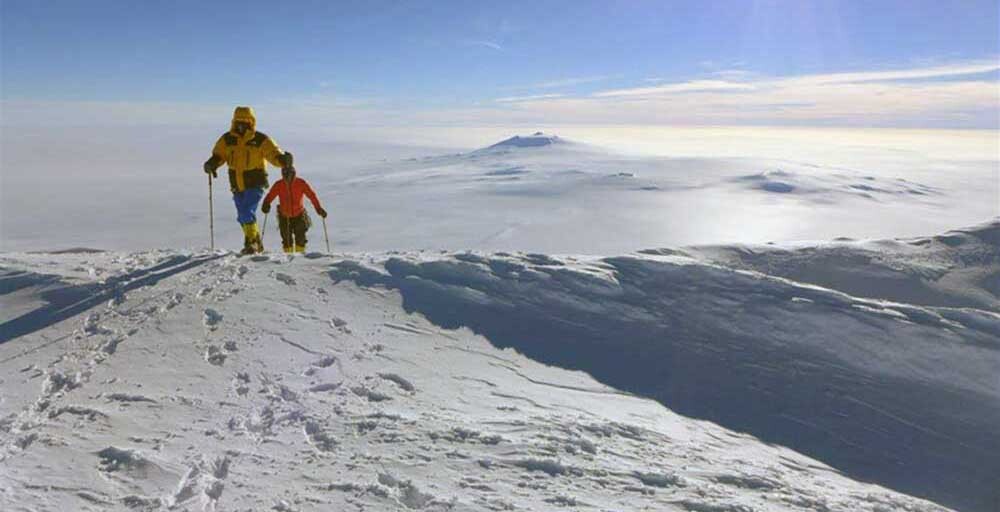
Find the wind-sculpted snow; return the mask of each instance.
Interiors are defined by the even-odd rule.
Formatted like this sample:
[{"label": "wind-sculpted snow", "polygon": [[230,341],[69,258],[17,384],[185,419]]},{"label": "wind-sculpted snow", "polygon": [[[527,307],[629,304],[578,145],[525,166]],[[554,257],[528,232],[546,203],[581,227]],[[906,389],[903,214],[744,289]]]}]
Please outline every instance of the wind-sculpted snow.
[{"label": "wind-sculpted snow", "polygon": [[[801,244],[797,246],[711,246],[691,248],[685,254],[698,255],[734,268],[748,269],[835,289],[858,296],[924,305],[979,308],[1000,312],[1000,219],[964,230],[957,230],[936,236],[894,240],[864,241],[841,240],[822,244]],[[659,250],[649,250],[646,254],[659,254]]]},{"label": "wind-sculpted snow", "polygon": [[[681,256],[638,255],[608,258],[551,257],[462,253],[451,255],[403,255],[337,263],[330,274],[336,281],[349,279],[364,286],[386,286],[402,293],[404,307],[445,328],[469,327],[501,348],[511,347],[546,364],[584,371],[610,386],[654,398],[678,413],[706,419],[812,455],[851,475],[968,510],[989,510],[997,501],[996,475],[1000,474],[1000,433],[1000,393],[996,378],[1000,365],[1000,314],[984,310],[925,306],[861,298],[752,271],[736,270]],[[982,257],[950,271],[996,270],[996,246],[990,246],[996,225],[968,234],[968,252]],[[976,288],[964,301],[976,303],[986,292]],[[866,257],[859,252],[856,269],[864,273]],[[756,266],[765,268],[766,254]]]},{"label": "wind-sculpted snow", "polygon": [[856,173],[849,174],[844,172],[817,172],[814,168],[810,174],[805,172],[806,168],[798,172],[794,172],[777,169],[739,176],[730,180],[735,184],[765,192],[806,197],[815,200],[832,202],[843,196],[853,196],[875,200],[887,200],[897,196],[926,196],[941,195],[941,191],[933,187],[901,178],[887,179]]},{"label": "wind-sculpted snow", "polygon": [[[54,276],[23,278],[0,297],[20,311],[0,324],[8,339],[0,347],[0,510],[105,510],[446,511],[590,509],[594,510],[940,512],[939,506],[871,484],[854,481],[811,458],[710,423],[681,417],[658,403],[599,383],[587,374],[547,366],[514,351],[501,349],[467,329],[447,330],[402,306],[425,305],[434,321],[484,326],[486,311],[514,332],[550,334],[563,355],[576,355],[582,368],[600,357],[610,364],[621,364],[639,324],[654,325],[664,317],[636,305],[653,293],[621,277],[665,276],[649,282],[651,287],[674,282],[693,298],[699,285],[662,272],[668,263],[641,258],[577,261],[543,255],[454,255],[425,260],[412,256],[336,259],[321,255],[242,258],[226,253],[185,255],[154,253],[0,254],[6,276]],[[693,264],[704,280],[703,305],[740,302],[722,291],[749,293],[760,276]],[[848,309],[851,297],[776,281],[759,293],[777,306],[793,288],[813,300],[817,318],[841,310],[848,318],[867,319],[869,312]],[[619,327],[615,351],[594,336],[561,337],[588,327]],[[990,328],[995,324],[971,311],[944,320]],[[91,291],[102,300],[69,300],[66,292],[48,293],[54,287]],[[763,378],[759,388],[739,391],[742,400],[773,399]],[[331,273],[367,284],[405,284],[397,291],[330,280]],[[737,319],[705,317],[697,320],[722,324],[711,333],[735,329]],[[912,329],[932,329],[942,321],[930,314]],[[979,378],[974,367],[958,388],[969,387]],[[674,326],[682,334],[694,329],[678,316]],[[884,310],[915,317],[915,311],[895,306]],[[626,368],[639,380],[648,366]],[[706,344],[705,360],[722,357]],[[733,406],[735,393],[715,405]],[[519,292],[538,293],[527,304]],[[38,320],[27,330],[23,317]]]}]

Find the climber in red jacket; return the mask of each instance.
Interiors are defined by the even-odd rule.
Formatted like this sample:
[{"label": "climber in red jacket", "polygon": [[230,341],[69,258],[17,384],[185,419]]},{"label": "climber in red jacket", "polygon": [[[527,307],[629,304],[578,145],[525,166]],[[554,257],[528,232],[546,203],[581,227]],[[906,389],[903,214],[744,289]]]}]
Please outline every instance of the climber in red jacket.
[{"label": "climber in red jacket", "polygon": [[307,241],[306,232],[311,224],[310,220],[303,205],[303,195],[307,196],[312,203],[317,214],[325,219],[328,213],[322,208],[314,191],[306,181],[296,176],[295,167],[290,166],[282,168],[282,179],[274,183],[263,201],[261,209],[266,215],[270,209],[270,204],[275,197],[279,197],[278,218],[278,225],[282,240],[283,249],[285,253],[304,252]]}]

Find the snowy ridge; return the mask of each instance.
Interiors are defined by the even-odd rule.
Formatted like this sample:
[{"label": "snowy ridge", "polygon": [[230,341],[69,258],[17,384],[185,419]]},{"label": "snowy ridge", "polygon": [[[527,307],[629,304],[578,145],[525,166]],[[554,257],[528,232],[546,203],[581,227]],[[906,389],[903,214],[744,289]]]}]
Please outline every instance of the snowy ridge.
[{"label": "snowy ridge", "polygon": [[[794,510],[869,511],[938,511],[939,506],[849,478],[872,480],[966,510],[988,510],[998,463],[993,450],[1000,409],[994,374],[1000,362],[1000,315],[983,309],[917,305],[856,296],[746,269],[731,269],[689,249],[607,258],[494,253],[410,253],[296,257],[168,252],[1,255],[0,285],[0,507],[4,510],[527,510],[582,509],[695,511]],[[997,247],[976,228],[951,249],[983,257],[965,261],[969,270],[996,264]],[[798,453],[756,438],[810,453],[844,472]]]},{"label": "snowy ridge", "polygon": [[[709,246],[689,248],[687,252],[733,268],[748,269],[835,289],[854,295],[922,305],[966,307],[1000,311],[1000,219],[966,229],[951,231],[937,236],[890,240],[862,241],[845,239],[820,243],[768,245]],[[658,254],[657,250],[649,250],[647,254]]]},{"label": "snowy ridge", "polygon": [[[338,264],[333,276],[367,285],[377,284],[401,290],[407,310],[419,312],[443,327],[468,326],[502,347],[510,346],[548,364],[586,371],[607,384],[660,400],[677,412],[710,420],[811,454],[850,474],[972,510],[988,510],[997,497],[991,483],[1000,471],[1000,458],[989,447],[998,441],[994,426],[1000,423],[1000,393],[995,382],[1000,362],[1000,314],[982,309],[926,306],[858,297],[753,271],[736,270],[697,259],[697,247],[690,252],[663,250],[627,257],[601,258],[468,254],[449,256],[409,255]],[[995,306],[997,296],[987,286],[1000,270],[1000,244],[995,243],[999,223],[993,223],[931,239],[858,243],[853,255],[836,260],[828,272],[819,271],[832,260],[815,256],[804,270],[789,264],[787,254],[826,254],[827,246],[758,254],[757,267],[831,278],[832,284],[855,285],[844,265],[849,263],[860,280],[886,272],[890,262],[899,268],[898,275],[884,275],[914,286],[885,288],[889,296],[914,298],[917,304],[947,301]],[[881,261],[872,257],[875,247],[888,247]],[[870,281],[866,293],[873,294],[885,283]],[[936,275],[919,275],[927,266],[937,269]]]},{"label": "snowy ridge", "polygon": [[793,196],[819,198],[823,200],[834,200],[840,197],[852,196],[872,200],[889,200],[895,197],[916,197],[941,195],[942,191],[935,187],[900,178],[887,179],[874,176],[840,171],[827,173],[805,172],[815,170],[807,168],[795,172],[778,169],[773,169],[732,178],[731,182],[750,189],[776,194],[785,194]]}]

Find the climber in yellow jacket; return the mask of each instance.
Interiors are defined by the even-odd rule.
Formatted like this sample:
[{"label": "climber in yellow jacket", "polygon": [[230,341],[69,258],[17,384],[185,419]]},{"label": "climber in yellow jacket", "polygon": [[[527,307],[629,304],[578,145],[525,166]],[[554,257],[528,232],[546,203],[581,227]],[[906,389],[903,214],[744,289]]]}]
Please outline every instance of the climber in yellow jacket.
[{"label": "climber in yellow jacket", "polygon": [[231,129],[219,138],[212,151],[212,155],[204,164],[204,172],[216,178],[218,168],[225,163],[228,167],[229,182],[237,212],[237,220],[242,226],[245,237],[243,254],[262,252],[263,249],[255,213],[268,184],[266,169],[266,161],[277,167],[290,167],[293,163],[292,153],[284,152],[268,135],[256,130],[256,119],[252,107],[238,106],[234,112]]}]

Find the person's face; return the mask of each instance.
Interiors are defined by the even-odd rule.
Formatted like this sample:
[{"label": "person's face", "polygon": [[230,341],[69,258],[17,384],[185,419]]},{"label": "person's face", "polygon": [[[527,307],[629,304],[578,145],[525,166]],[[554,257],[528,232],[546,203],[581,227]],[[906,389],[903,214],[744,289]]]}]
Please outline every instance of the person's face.
[{"label": "person's face", "polygon": [[294,170],[285,169],[283,170],[282,171],[282,175],[284,179],[288,182],[292,182],[294,179],[296,174]]},{"label": "person's face", "polygon": [[234,123],[234,130],[238,135],[242,135],[246,133],[250,128],[250,124],[245,121],[238,121]]}]

